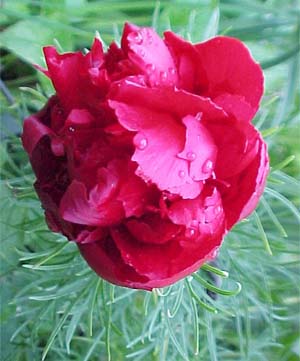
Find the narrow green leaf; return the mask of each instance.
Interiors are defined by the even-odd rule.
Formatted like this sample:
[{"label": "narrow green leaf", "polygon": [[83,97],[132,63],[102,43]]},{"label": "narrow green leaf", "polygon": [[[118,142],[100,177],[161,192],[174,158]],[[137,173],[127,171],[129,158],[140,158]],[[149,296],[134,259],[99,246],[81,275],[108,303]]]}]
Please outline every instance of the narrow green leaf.
[{"label": "narrow green leaf", "polygon": [[283,237],[287,237],[287,234],[284,228],[276,216],[266,200],[265,199],[264,197],[261,197],[261,203],[267,212],[268,214],[275,226]]},{"label": "narrow green leaf", "polygon": [[163,302],[164,318],[165,323],[167,327],[168,333],[175,347],[183,359],[183,360],[188,361],[189,361],[189,359],[179,342],[174,332],[174,328],[172,326],[170,322],[170,318],[168,316],[168,310],[167,299],[165,298],[163,298]]},{"label": "narrow green leaf", "polygon": [[292,155],[286,158],[286,159],[279,163],[274,166],[272,166],[272,172],[283,169],[284,168],[289,165],[292,161],[294,161],[296,157],[294,156],[296,155]]},{"label": "narrow green leaf", "polygon": [[[92,355],[97,345],[100,341],[104,334],[104,330],[100,330],[96,336],[93,340],[91,345],[86,354],[83,360],[84,361],[88,361]],[[109,357],[108,360],[110,360]]]},{"label": "narrow green leaf", "polygon": [[260,236],[264,244],[265,248],[269,255],[273,256],[272,251],[267,237],[260,219],[256,211],[254,211],[254,218],[257,225]]},{"label": "narrow green leaf", "polygon": [[213,292],[226,296],[234,296],[238,294],[241,290],[241,285],[239,282],[235,282],[237,287],[235,290],[224,290],[220,288],[213,285],[205,280],[200,276],[196,273],[195,273],[191,276],[203,286],[207,289]]},{"label": "narrow green leaf", "polygon": [[214,313],[218,313],[218,310],[212,306],[207,304],[208,303],[203,302],[195,292],[191,286],[191,282],[190,281],[186,279],[186,283],[188,290],[190,293],[192,298],[194,298],[197,303],[202,307],[208,311]]},{"label": "narrow green leaf", "polygon": [[42,361],[44,361],[49,351],[52,346],[57,335],[61,329],[66,320],[69,315],[70,312],[74,305],[77,301],[77,299],[76,299],[72,302],[68,302],[68,306],[66,308],[63,315],[52,332],[44,349],[42,355]]},{"label": "narrow green leaf", "polygon": [[228,278],[229,275],[227,271],[224,271],[210,265],[211,264],[206,263],[201,266],[201,269],[207,271],[207,272],[211,272],[215,274],[224,278]]},{"label": "narrow green leaf", "polygon": [[91,337],[93,334],[93,318],[94,310],[96,302],[97,297],[99,292],[100,285],[103,281],[99,278],[97,281],[96,287],[95,287],[93,295],[91,301],[91,305],[89,309],[88,323],[89,327],[89,336]]},{"label": "narrow green leaf", "polygon": [[293,213],[299,222],[300,222],[300,214],[298,210],[291,201],[290,201],[281,194],[274,190],[268,187],[266,187],[265,190],[266,193],[279,200]]}]

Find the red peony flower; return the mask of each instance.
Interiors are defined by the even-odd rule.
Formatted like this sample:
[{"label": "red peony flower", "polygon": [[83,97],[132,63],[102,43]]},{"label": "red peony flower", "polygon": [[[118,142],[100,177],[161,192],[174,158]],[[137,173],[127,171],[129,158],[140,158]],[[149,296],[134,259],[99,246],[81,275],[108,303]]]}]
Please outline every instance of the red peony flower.
[{"label": "red peony flower", "polygon": [[251,213],[255,207],[263,190],[269,167],[266,145],[258,132],[250,122],[258,108],[263,89],[263,75],[260,67],[252,58],[247,48],[238,40],[227,37],[219,37],[194,45],[167,31],[163,40],[152,29],[125,24],[120,48],[113,42],[105,54],[99,39],[95,40],[89,53],[85,56],[80,52],[59,55],[54,47],[45,47],[44,52],[48,68],[45,72],[52,80],[56,93],[40,112],[29,117],[24,121],[23,143],[37,178],[35,187],[44,208],[47,222],[51,230],[62,233],[76,242],[84,258],[100,276],[117,285],[148,290],[169,285],[195,271],[206,261],[214,258],[225,234],[237,222]]}]

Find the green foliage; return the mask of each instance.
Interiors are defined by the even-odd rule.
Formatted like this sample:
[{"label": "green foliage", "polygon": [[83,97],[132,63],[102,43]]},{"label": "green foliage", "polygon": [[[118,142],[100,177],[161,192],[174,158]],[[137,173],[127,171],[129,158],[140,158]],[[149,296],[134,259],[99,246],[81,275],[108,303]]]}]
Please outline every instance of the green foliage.
[{"label": "green foliage", "polygon": [[[276,0],[172,1],[161,1],[9,0],[3,2],[0,16],[2,55],[1,73],[5,83],[1,96],[2,140],[0,149],[1,181],[0,199],[1,221],[1,361],[52,360],[114,360],[175,361],[186,360],[215,361],[251,360],[297,361],[300,355],[299,342],[300,261],[299,236],[300,171],[299,140],[299,86],[297,79],[299,72],[299,2],[290,0],[286,2]],[[41,208],[33,189],[34,177],[19,138],[13,134],[20,131],[23,117],[40,108],[53,90],[47,79],[33,69],[30,63],[43,64],[41,46],[52,43],[65,51],[88,47],[97,29],[106,43],[119,36],[124,20],[155,27],[161,32],[168,27],[195,42],[220,33],[238,37],[247,42],[254,55],[264,66],[266,79],[264,100],[254,122],[263,133],[268,143],[272,169],[265,193],[256,212],[246,220],[235,227],[227,237],[214,264],[206,264],[198,272],[170,287],[149,292],[132,290],[113,286],[100,279],[88,268],[78,252],[76,245],[49,231],[45,224]]]}]

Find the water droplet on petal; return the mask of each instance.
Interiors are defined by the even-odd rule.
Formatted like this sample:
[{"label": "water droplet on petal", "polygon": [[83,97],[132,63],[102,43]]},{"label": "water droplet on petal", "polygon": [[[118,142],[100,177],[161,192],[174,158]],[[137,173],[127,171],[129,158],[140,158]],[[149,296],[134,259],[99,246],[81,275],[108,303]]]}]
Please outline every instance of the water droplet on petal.
[{"label": "water droplet on petal", "polygon": [[204,173],[208,173],[212,171],[211,170],[213,169],[213,162],[211,160],[207,160],[204,164],[202,170]]},{"label": "water droplet on petal", "polygon": [[71,132],[75,132],[75,128],[71,126],[67,129]]},{"label": "water droplet on petal", "polygon": [[185,171],[184,170],[180,170],[178,173],[178,174],[180,178],[184,178],[185,176]]},{"label": "water droplet on petal", "polygon": [[147,64],[146,66],[146,70],[148,74],[150,74],[154,72],[156,67],[155,66],[154,64]]},{"label": "water droplet on petal", "polygon": [[248,142],[249,144],[248,140],[246,140],[244,146],[243,152],[244,154],[247,152],[248,146]]},{"label": "water droplet on petal", "polygon": [[140,150],[143,150],[147,147],[148,143],[147,139],[145,138],[141,138],[143,139],[139,140],[139,142],[137,146]]},{"label": "water droplet on petal", "polygon": [[196,230],[192,228],[187,228],[185,232],[185,236],[188,238],[194,237],[196,233]]},{"label": "water droplet on petal", "polygon": [[195,117],[195,120],[200,121],[202,117],[202,113],[197,113]]},{"label": "water droplet on petal", "polygon": [[171,66],[168,70],[171,75],[175,75],[176,73],[176,69],[172,67]]},{"label": "water droplet on petal", "polygon": [[221,206],[219,206],[221,205],[217,206],[214,210],[215,215],[218,215],[221,211]]},{"label": "water droplet on petal", "polygon": [[130,33],[127,38],[130,42],[133,42],[139,45],[143,42],[143,38],[140,32],[139,32],[134,31]]},{"label": "water droplet on petal", "polygon": [[167,72],[164,71],[160,73],[160,78],[162,82],[165,82],[166,81],[168,76]]},{"label": "water droplet on petal", "polygon": [[194,161],[196,158],[196,154],[193,152],[188,152],[186,155],[187,159],[190,161]]}]

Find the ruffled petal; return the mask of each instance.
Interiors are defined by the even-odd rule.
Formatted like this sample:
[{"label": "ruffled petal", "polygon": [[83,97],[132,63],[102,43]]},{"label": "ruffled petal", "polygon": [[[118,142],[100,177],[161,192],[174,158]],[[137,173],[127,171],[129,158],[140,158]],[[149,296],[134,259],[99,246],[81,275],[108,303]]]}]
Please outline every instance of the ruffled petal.
[{"label": "ruffled petal", "polygon": [[[84,109],[72,109],[67,118],[65,124],[66,128],[70,127],[83,126],[91,126],[94,121],[93,117],[88,110]],[[75,130],[74,128],[73,131]]]},{"label": "ruffled petal", "polygon": [[85,61],[87,65],[88,68],[97,68],[101,67],[104,62],[104,58],[103,47],[101,42],[99,38],[95,37],[91,49],[85,57]]},{"label": "ruffled petal", "polygon": [[176,85],[178,80],[176,68],[172,57],[167,47],[164,42],[152,28],[139,28],[130,24],[125,24],[122,42],[122,47],[128,54],[129,59],[141,70],[147,75],[150,85],[155,86]]},{"label": "ruffled petal", "polygon": [[233,94],[224,93],[214,98],[214,102],[216,103],[224,109],[225,109],[228,114],[232,115],[237,119],[240,121],[250,122],[254,116],[255,112],[254,108],[247,102],[246,101],[244,96],[237,95]]},{"label": "ruffled petal", "polygon": [[256,156],[248,166],[241,172],[233,177],[226,179],[226,183],[230,186],[225,187],[221,190],[222,194],[223,204],[226,216],[227,229],[230,229],[235,223],[249,215],[256,207],[260,197],[263,192],[269,170],[269,160],[267,152],[267,147],[261,136],[258,139],[258,150]]},{"label": "ruffled petal", "polygon": [[102,240],[107,237],[108,231],[107,232],[106,228],[98,227],[96,228],[91,230],[87,229],[80,231],[76,238],[76,242],[83,244],[98,242]]},{"label": "ruffled petal", "polygon": [[114,201],[103,203],[102,192],[98,186],[92,189],[89,195],[84,184],[75,180],[73,180],[64,195],[60,203],[60,213],[63,219],[67,220],[67,221],[79,224],[95,226],[106,226],[118,223],[124,216],[123,208],[120,202]]},{"label": "ruffled petal", "polygon": [[78,243],[78,247],[84,258],[92,269],[103,278],[114,284],[127,287],[151,290],[151,288],[148,284],[148,277],[138,274],[134,269],[125,263],[120,255],[120,253],[113,240],[109,236],[106,239],[102,241],[83,244]]},{"label": "ruffled petal", "polygon": [[166,113],[152,111],[146,108],[129,106],[126,104],[114,101],[110,101],[110,105],[115,109],[120,124],[129,130],[138,132],[134,138],[134,143],[136,147],[132,160],[137,162],[139,166],[137,170],[138,175],[148,181],[154,182],[160,190],[167,190],[172,193],[179,194],[185,198],[195,198],[200,192],[202,188],[202,183],[194,182],[189,175],[189,161],[177,157],[184,147],[185,130],[183,126]]},{"label": "ruffled petal", "polygon": [[180,232],[182,227],[177,226],[168,220],[161,219],[160,215],[153,214],[149,214],[139,219],[130,219],[125,223],[128,230],[139,242],[150,244],[163,244],[176,237],[179,232]]},{"label": "ruffled petal", "polygon": [[83,54],[80,52],[61,54],[58,53],[54,46],[43,47],[43,49],[50,77],[56,90],[60,100],[65,109],[70,110],[73,108],[77,108],[81,103],[81,96],[79,75],[81,71],[84,58]]},{"label": "ruffled petal", "polygon": [[53,134],[52,130],[40,122],[40,120],[34,115],[32,115],[25,119],[24,123],[23,128],[22,140],[23,146],[29,155],[30,157],[32,153],[37,144],[43,136],[48,135],[53,135]]},{"label": "ruffled petal", "polygon": [[189,200],[184,200],[184,199],[176,201],[170,206],[168,214],[170,218],[175,224],[186,226],[186,231],[185,235],[187,239],[183,241],[186,247],[197,247],[198,242],[204,238],[211,237],[216,234],[225,232],[225,215],[223,209],[221,196],[217,188],[205,187],[204,191],[200,196],[195,199]]},{"label": "ruffled petal", "polygon": [[109,96],[108,94],[109,99],[118,101],[133,105],[141,105],[146,108],[161,112],[165,112],[171,114],[175,117],[181,119],[188,115],[196,116],[198,113],[202,113],[202,120],[207,120],[207,121],[226,118],[227,116],[223,109],[211,101],[210,99],[195,95],[182,90],[166,88],[148,88],[130,81],[128,80],[124,80],[112,86]]},{"label": "ruffled petal", "polygon": [[[51,144],[52,152],[57,156],[62,156],[64,153],[64,145],[61,139],[58,138],[56,134],[56,122],[60,122],[62,126],[64,121],[62,118],[62,115],[59,110],[60,108],[58,99],[56,96],[52,96],[41,110],[35,114],[30,116],[24,120],[22,139],[23,146],[27,152],[30,158],[34,149],[43,136],[49,136],[51,140]],[[55,125],[53,128],[53,123],[55,123]]]},{"label": "ruffled petal", "polygon": [[125,182],[120,186],[120,190],[117,198],[122,204],[125,212],[126,218],[133,217],[131,216],[139,217],[142,215],[147,205],[151,204],[151,196],[154,192],[151,191],[145,182],[144,182],[137,176],[133,173],[129,173],[127,177]]},{"label": "ruffled petal", "polygon": [[179,82],[179,88],[193,93],[195,86],[195,80],[197,77],[197,62],[196,60],[197,56],[197,52],[191,43],[170,31],[166,31],[164,34],[165,39],[164,40],[170,51],[175,61],[176,66],[178,70]]},{"label": "ruffled petal", "polygon": [[228,118],[221,121],[204,122],[205,127],[210,133],[218,147],[218,154],[214,170],[217,179],[225,179],[233,176],[239,173],[248,166],[257,154],[259,145],[259,134],[258,132],[251,123],[237,121],[235,118]]},{"label": "ruffled petal", "polygon": [[185,146],[182,152],[178,154],[178,157],[185,159],[189,162],[189,175],[192,179],[197,181],[206,179],[210,177],[213,171],[217,155],[217,148],[214,143],[213,139],[205,127],[201,123],[201,118],[202,116],[200,112],[196,117],[190,116],[190,115],[183,118],[182,120],[186,127],[186,139]]},{"label": "ruffled petal", "polygon": [[222,240],[223,236],[221,229],[213,235],[205,237],[205,239],[199,240],[196,247],[187,247],[185,243],[185,238],[184,234],[179,234],[168,242],[161,244],[150,244],[146,242],[138,241],[125,227],[119,227],[112,230],[111,233],[115,241],[116,245],[120,251],[123,261],[135,270],[136,272],[149,278],[147,285],[149,288],[164,287],[169,285],[197,270],[203,263],[214,258]]},{"label": "ruffled petal", "polygon": [[[232,38],[223,36],[219,36],[205,42],[194,45],[198,53],[199,66],[198,85],[200,94],[207,95],[217,102],[216,98],[220,95],[226,93],[243,97],[243,101],[249,104],[252,108],[252,115],[245,120],[250,120],[257,111],[261,97],[263,93],[263,74],[260,66],[253,59],[247,47],[239,40]],[[221,102],[226,111],[232,109],[230,102]]]}]

